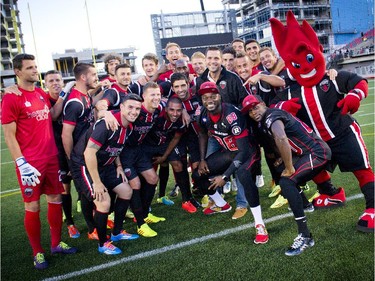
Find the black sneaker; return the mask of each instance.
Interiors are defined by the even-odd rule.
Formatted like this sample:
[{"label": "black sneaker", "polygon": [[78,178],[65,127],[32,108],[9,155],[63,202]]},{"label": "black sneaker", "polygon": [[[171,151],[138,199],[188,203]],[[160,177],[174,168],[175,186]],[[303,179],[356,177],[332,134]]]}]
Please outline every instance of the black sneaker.
[{"label": "black sneaker", "polygon": [[306,249],[310,247],[313,247],[315,243],[313,239],[311,234],[310,233],[310,237],[303,237],[301,232],[294,240],[293,244],[291,246],[285,253],[285,255],[290,256],[294,256],[299,255]]},{"label": "black sneaker", "polygon": [[189,200],[192,205],[197,208],[201,207],[200,203],[198,202],[193,198],[192,198]]},{"label": "black sneaker", "polygon": [[179,188],[180,189],[178,185],[176,183],[174,187],[172,190],[169,194],[169,196],[173,198],[178,196],[179,192]]}]

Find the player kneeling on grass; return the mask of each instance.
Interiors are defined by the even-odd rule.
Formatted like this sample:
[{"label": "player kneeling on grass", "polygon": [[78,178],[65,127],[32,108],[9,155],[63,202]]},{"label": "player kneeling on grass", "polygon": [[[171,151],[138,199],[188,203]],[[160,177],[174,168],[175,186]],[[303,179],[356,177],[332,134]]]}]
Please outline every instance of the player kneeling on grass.
[{"label": "player kneeling on grass", "polygon": [[[256,232],[254,243],[259,244],[267,243],[268,236],[262,216],[259,200],[259,192],[252,178],[253,163],[257,160],[259,156],[256,152],[255,146],[251,144],[246,126],[246,121],[239,110],[233,105],[221,102],[221,97],[218,89],[215,83],[211,82],[204,82],[201,86],[198,92],[202,99],[203,108],[198,118],[198,123],[202,129],[199,134],[199,140],[201,160],[198,168],[193,173],[194,184],[203,191],[204,194],[208,194],[215,204],[204,209],[204,214],[208,215],[230,211],[232,207],[223,199],[216,189],[224,186],[234,171],[245,190],[245,195],[250,207],[255,222]],[[222,148],[206,158],[205,157],[207,149],[208,136],[208,132],[217,140]]]},{"label": "player kneeling on grass", "polygon": [[288,112],[275,108],[267,108],[260,96],[255,95],[251,95],[244,99],[242,112],[257,122],[261,132],[269,137],[269,142],[273,144],[274,149],[281,157],[282,163],[277,165],[278,170],[281,175],[279,183],[283,194],[288,201],[295,218],[298,228],[298,235],[294,240],[293,245],[284,253],[289,256],[300,255],[306,248],[314,246],[314,241],[308,228],[303,206],[303,201],[298,188],[299,185],[310,180],[320,172],[325,169],[325,165],[331,157],[331,151],[327,144],[314,133],[308,126]]},{"label": "player kneeling on grass", "polygon": [[[99,243],[98,252],[110,255],[120,254],[121,250],[112,244],[113,241],[138,239],[139,235],[127,233],[122,227],[132,194],[132,190],[128,183],[118,156],[119,156],[124,147],[125,142],[132,129],[132,124],[140,113],[142,98],[134,94],[129,94],[123,100],[120,106],[120,111],[114,112],[114,116],[118,121],[119,125],[115,132],[107,128],[104,120],[97,121],[94,125],[74,148],[71,158],[73,165],[72,173],[73,177],[80,186],[80,190],[86,190],[85,195],[89,200],[93,200],[96,207],[94,218],[99,239]],[[111,238],[112,241],[108,240],[106,234],[108,214],[110,209],[111,199],[108,191],[111,190],[118,195],[114,207],[114,226]]]}]

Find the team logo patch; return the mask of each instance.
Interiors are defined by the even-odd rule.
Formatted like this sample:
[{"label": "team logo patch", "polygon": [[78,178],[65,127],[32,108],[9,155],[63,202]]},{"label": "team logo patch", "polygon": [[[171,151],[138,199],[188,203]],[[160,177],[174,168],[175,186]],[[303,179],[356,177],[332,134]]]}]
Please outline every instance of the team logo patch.
[{"label": "team logo patch", "polygon": [[240,135],[242,130],[241,129],[239,126],[234,126],[232,129],[232,134],[235,135]]},{"label": "team logo patch", "polygon": [[320,89],[325,92],[329,92],[328,91],[330,87],[330,84],[328,80],[329,79],[325,79],[321,81],[319,85]]},{"label": "team logo patch", "polygon": [[232,125],[233,121],[237,120],[237,115],[233,112],[229,114],[226,118],[230,125],[231,123]]},{"label": "team logo patch", "polygon": [[226,81],[221,81],[219,84],[220,88],[224,90],[226,87],[226,83],[227,85]]},{"label": "team logo patch", "polygon": [[129,178],[131,176],[131,172],[130,168],[126,168],[124,171],[126,177]]},{"label": "team logo patch", "polygon": [[28,187],[29,188],[25,188],[24,192],[25,196],[30,197],[31,197],[33,193],[33,189]]},{"label": "team logo patch", "polygon": [[30,107],[31,105],[32,104],[28,101],[26,101],[25,104],[26,107]]}]

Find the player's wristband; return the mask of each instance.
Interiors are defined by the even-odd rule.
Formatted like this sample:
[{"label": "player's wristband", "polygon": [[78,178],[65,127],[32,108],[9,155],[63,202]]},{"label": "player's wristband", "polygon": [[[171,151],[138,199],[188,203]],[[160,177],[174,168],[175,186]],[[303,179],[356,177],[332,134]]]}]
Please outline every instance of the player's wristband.
[{"label": "player's wristband", "polygon": [[18,168],[19,167],[23,165],[23,164],[27,163],[26,159],[22,156],[18,158],[15,160],[15,162]]},{"label": "player's wristband", "polygon": [[229,179],[227,176],[223,175],[222,178],[223,180],[227,182]]}]

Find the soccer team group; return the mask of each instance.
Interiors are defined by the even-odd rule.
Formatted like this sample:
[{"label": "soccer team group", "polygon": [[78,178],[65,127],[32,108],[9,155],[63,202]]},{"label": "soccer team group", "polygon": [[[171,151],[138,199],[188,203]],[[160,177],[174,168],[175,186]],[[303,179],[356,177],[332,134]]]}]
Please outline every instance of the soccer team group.
[{"label": "soccer team group", "polygon": [[[258,187],[261,176],[261,148],[274,183],[272,193],[279,196],[278,201],[288,203],[296,221],[298,235],[284,254],[291,256],[298,255],[315,244],[304,213],[320,208],[342,205],[346,200],[344,187],[336,188],[329,175],[338,164],[341,171],[354,173],[365,199],[365,210],[357,223],[357,230],[365,232],[374,232],[374,176],[358,123],[352,116],[368,93],[367,81],[353,72],[326,70],[321,46],[313,29],[305,21],[301,26],[289,11],[286,27],[276,19],[269,20],[280,59],[270,47],[261,48],[256,40],[235,39],[223,50],[217,47],[208,47],[205,53],[197,52],[189,58],[184,57],[178,44],[169,42],[165,48],[168,62],[160,65],[156,55],[149,53],[142,58],[142,66],[145,74],[133,82],[131,67],[117,54],[107,54],[103,59],[108,76],[99,81],[95,66],[89,63],[79,62],[73,68],[75,80],[64,85],[61,72],[53,70],[46,73],[44,79],[48,93],[35,86],[39,76],[34,55],[20,54],[13,59],[14,71],[18,78],[18,85],[6,88],[2,101],[2,124],[6,143],[15,162],[17,176],[25,206],[25,228],[33,253],[35,269],[44,269],[49,266],[41,243],[40,196],[45,193],[48,203],[47,218],[50,228],[52,254],[74,254],[78,250],[61,241],[63,214],[71,238],[78,238],[80,234],[72,217],[71,183],[73,179],[88,232],[88,238],[99,240],[98,252],[110,255],[121,254],[121,249],[112,242],[157,236],[150,224],[166,220],[151,213],[151,205],[159,183],[158,202],[168,205],[175,204],[165,194],[171,165],[175,182],[181,194],[183,211],[194,214],[200,207],[206,215],[231,211],[232,207],[222,194],[229,181],[237,187],[236,206],[232,219],[242,218],[250,209],[255,225],[255,244],[267,244],[269,237],[262,215]],[[310,179],[316,184],[319,192],[312,202],[307,199],[302,188]],[[132,215],[137,225],[137,234],[130,234],[123,229],[125,215]],[[111,227],[111,235],[107,235],[107,226]]]}]

